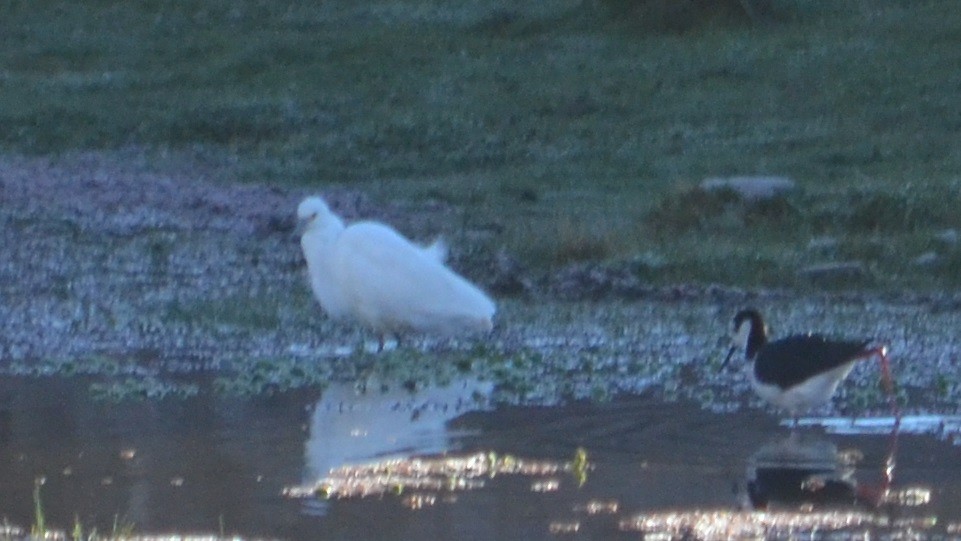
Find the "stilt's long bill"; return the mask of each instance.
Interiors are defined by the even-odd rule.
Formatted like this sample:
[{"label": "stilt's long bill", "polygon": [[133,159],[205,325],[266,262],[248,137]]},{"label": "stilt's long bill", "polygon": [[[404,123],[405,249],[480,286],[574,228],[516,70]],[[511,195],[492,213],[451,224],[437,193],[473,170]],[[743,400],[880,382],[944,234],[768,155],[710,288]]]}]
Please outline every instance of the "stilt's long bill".
[{"label": "stilt's long bill", "polygon": [[733,344],[722,366],[726,366],[736,349],[744,348],[746,361],[754,363],[748,375],[753,388],[761,398],[787,411],[796,419],[800,413],[828,402],[839,384],[853,368],[857,361],[875,356],[880,360],[883,384],[888,395],[896,418],[900,418],[893,394],[893,385],[885,345],[872,345],[870,340],[851,341],[830,339],[816,334],[795,335],[769,342],[767,336],[767,330],[759,311],[748,308],[737,313],[734,319]]}]

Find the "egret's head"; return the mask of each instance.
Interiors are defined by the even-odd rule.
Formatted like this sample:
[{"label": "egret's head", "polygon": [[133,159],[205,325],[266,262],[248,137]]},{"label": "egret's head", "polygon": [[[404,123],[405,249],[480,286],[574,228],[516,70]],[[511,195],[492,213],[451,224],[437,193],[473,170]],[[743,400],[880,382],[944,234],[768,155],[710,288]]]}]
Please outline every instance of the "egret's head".
[{"label": "egret's head", "polygon": [[330,210],[324,199],[318,196],[309,196],[302,200],[298,206],[297,211],[297,218],[301,221],[314,219],[321,215],[330,213]]},{"label": "egret's head", "polygon": [[333,225],[343,227],[343,223],[340,218],[333,214],[324,199],[318,196],[308,196],[298,205],[297,212],[298,226],[297,231],[301,235],[308,230],[319,227],[324,228]]}]

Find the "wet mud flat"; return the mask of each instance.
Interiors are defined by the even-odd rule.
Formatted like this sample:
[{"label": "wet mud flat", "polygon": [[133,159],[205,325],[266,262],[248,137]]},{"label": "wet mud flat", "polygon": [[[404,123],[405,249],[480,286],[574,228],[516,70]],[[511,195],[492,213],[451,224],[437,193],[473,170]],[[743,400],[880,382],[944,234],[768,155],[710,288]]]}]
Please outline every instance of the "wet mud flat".
[{"label": "wet mud flat", "polygon": [[[752,291],[710,286],[643,287],[630,280],[615,266],[573,267],[549,276],[525,275],[522,269],[497,264],[495,253],[480,258],[470,251],[452,250],[452,264],[491,292],[500,305],[494,334],[457,343],[410,337],[394,354],[375,359],[363,352],[364,330],[326,320],[310,295],[297,239],[292,236],[294,207],[308,190],[230,184],[229,167],[183,156],[160,164],[134,149],[113,154],[91,153],[52,158],[2,157],[0,171],[0,372],[27,375],[77,374],[94,376],[102,393],[112,397],[188,395],[221,390],[254,394],[352,380],[372,365],[385,380],[426,385],[466,373],[493,381],[495,402],[550,405],[581,398],[606,399],[658,387],[716,408],[733,409],[751,398],[741,373],[718,371],[717,362],[735,310],[752,305],[764,311],[775,335],[811,330],[888,342],[906,412],[955,413],[961,400],[961,365],[956,330],[961,322],[961,300],[949,295],[839,293],[818,295],[766,290]],[[457,209],[438,203],[375,205],[359,192],[323,190],[335,209],[349,219],[371,217],[392,223],[416,239],[428,239],[456,219]],[[877,402],[874,367],[864,363],[841,390],[837,403],[845,413],[869,410]]]},{"label": "wet mud flat", "polygon": [[[307,287],[303,260],[293,230],[295,205],[310,190],[231,184],[229,167],[181,155],[163,162],[132,149],[112,154],[90,153],[51,158],[1,157],[0,168],[0,371],[16,374],[78,373],[104,376],[108,387],[119,380],[152,395],[195,393],[197,385],[181,385],[199,373],[252,373],[263,363],[281,367],[263,375],[283,388],[350,380],[371,360],[357,353],[368,335],[355,327],[332,323],[321,314]],[[738,374],[718,374],[715,362],[735,310],[752,305],[764,311],[775,335],[812,331],[878,339],[890,344],[895,373],[909,403],[947,413],[958,405],[961,374],[956,331],[961,320],[961,298],[951,295],[853,293],[819,294],[688,285],[658,288],[640,285],[615,265],[574,266],[549,276],[527,275],[521,267],[497,263],[498,255],[455,249],[451,253],[453,266],[490,291],[499,303],[495,333],[484,339],[450,343],[411,337],[403,346],[408,358],[395,361],[425,367],[456,362],[502,383],[503,397],[516,402],[555,403],[572,398],[607,398],[644,389],[654,383],[713,402],[747,390]],[[390,222],[415,239],[427,240],[457,220],[457,209],[436,201],[377,205],[357,191],[323,190],[335,209],[349,219],[370,217]],[[873,398],[865,391],[855,400],[840,400],[853,407],[866,408]],[[248,381],[221,381],[230,389],[262,390]],[[854,373],[855,387],[865,390],[871,370]],[[464,238],[485,234],[466,230]]]}]

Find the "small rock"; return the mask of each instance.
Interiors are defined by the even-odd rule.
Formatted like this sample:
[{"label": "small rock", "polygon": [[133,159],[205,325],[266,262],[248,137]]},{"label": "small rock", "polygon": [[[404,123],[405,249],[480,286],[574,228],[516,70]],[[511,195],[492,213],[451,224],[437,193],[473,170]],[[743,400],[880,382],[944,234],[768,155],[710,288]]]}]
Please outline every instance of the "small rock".
[{"label": "small rock", "polygon": [[597,111],[599,107],[597,105],[590,97],[585,94],[581,94],[568,103],[563,109],[564,114],[572,118],[579,118],[593,113]]},{"label": "small rock", "polygon": [[785,194],[796,187],[796,183],[791,178],[775,176],[733,176],[731,177],[713,177],[703,180],[700,185],[701,189],[708,191],[716,191],[724,189],[732,190],[744,199],[754,201],[768,199]]},{"label": "small rock", "polygon": [[939,257],[936,252],[932,251],[928,251],[915,258],[914,263],[916,266],[925,267],[931,267],[935,265],[939,262]]},{"label": "small rock", "polygon": [[823,236],[821,237],[816,237],[809,240],[808,249],[822,251],[833,250],[839,245],[840,241],[836,237]]},{"label": "small rock", "polygon": [[949,228],[951,229],[946,229],[939,232],[935,235],[935,239],[943,243],[949,245],[953,245],[958,243],[959,233],[957,229]]},{"label": "small rock", "polygon": [[514,295],[528,292],[532,290],[533,286],[528,274],[516,258],[502,248],[497,253],[492,263],[491,276],[493,277],[490,281],[489,286],[492,291],[499,294],[509,294]]}]

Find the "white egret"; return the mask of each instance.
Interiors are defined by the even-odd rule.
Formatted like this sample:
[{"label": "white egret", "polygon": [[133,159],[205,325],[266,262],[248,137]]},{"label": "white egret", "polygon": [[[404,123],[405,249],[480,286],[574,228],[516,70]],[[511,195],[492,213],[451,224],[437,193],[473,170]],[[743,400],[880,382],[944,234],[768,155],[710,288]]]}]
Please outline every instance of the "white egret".
[{"label": "white egret", "polygon": [[490,332],[496,305],[485,293],[444,265],[447,249],[442,240],[426,247],[414,244],[388,225],[371,221],[363,221],[346,225],[340,217],[333,213],[321,197],[312,196],[304,199],[298,206],[297,215],[302,231],[301,244],[307,264],[312,291],[326,313],[333,318],[351,318],[368,326],[378,333],[379,348],[383,349],[385,335],[413,331],[447,336],[467,332]]}]

